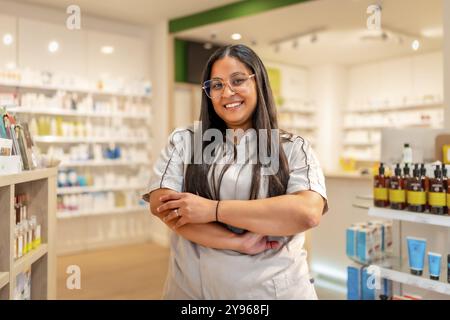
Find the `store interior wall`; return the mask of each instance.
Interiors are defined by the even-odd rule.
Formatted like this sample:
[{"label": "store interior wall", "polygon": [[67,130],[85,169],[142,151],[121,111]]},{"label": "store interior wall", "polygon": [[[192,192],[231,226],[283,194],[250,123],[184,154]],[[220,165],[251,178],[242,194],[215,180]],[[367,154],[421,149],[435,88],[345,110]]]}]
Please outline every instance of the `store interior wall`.
[{"label": "store interior wall", "polygon": [[[67,18],[66,11],[0,0],[1,27],[8,27],[8,30],[13,30],[14,44],[8,51],[1,50],[0,61],[3,65],[10,63],[10,67],[30,68],[33,70],[48,71],[79,76],[95,81],[105,72],[111,77],[126,77],[152,80],[152,106],[153,110],[152,131],[153,138],[149,142],[152,147],[152,156],[157,157],[160,153],[153,150],[160,150],[165,144],[168,134],[169,115],[167,110],[168,102],[169,64],[167,60],[169,55],[167,21],[163,21],[153,27],[144,27],[82,15],[81,22],[81,30],[68,30],[65,23]],[[167,232],[154,217],[145,212],[136,213],[85,217],[58,220],[57,237],[57,253],[63,254],[117,245],[153,240],[165,245],[167,244]],[[50,35],[59,38],[61,51],[52,56],[40,49],[48,44]],[[105,57],[97,49],[106,42],[115,47],[114,57]],[[146,168],[151,171],[151,161]]]}]

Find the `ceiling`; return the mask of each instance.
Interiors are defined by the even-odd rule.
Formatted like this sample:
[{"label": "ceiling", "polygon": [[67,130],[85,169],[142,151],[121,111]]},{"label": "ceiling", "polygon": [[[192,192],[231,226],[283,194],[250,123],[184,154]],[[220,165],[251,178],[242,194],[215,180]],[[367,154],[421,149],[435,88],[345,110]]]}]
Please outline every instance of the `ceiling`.
[{"label": "ceiling", "polygon": [[92,16],[124,22],[137,25],[144,25],[149,26],[163,20],[168,20],[192,14],[228,4],[238,0],[197,0],[193,1],[183,0],[168,0],[164,1],[160,0],[76,0],[14,0],[18,2],[45,6],[58,9],[62,8],[66,9],[69,5],[76,4],[81,7],[81,12]]},{"label": "ceiling", "polygon": [[[308,66],[317,64],[334,63],[349,65],[437,50],[442,48],[442,20],[443,0],[386,0],[382,1],[366,0],[318,0],[281,8],[255,15],[222,22],[185,31],[177,34],[181,38],[204,41],[208,41],[214,32],[216,41],[223,44],[240,42],[251,45],[261,56],[268,60]],[[368,31],[366,25],[368,16],[366,12],[368,5],[381,2],[382,8],[381,24],[389,36],[385,42],[379,38],[365,41],[359,40],[363,36],[367,36]],[[412,51],[411,44],[416,38],[421,44],[417,51]],[[242,39],[238,41],[231,40],[230,35],[236,32],[242,34]],[[309,31],[317,29],[315,42]],[[438,33],[437,36],[428,37],[429,32]],[[294,42],[294,38],[298,38],[296,48]],[[300,34],[308,34],[304,36],[294,37]],[[280,43],[277,47],[274,42]],[[288,38],[287,42],[282,40]]]}]

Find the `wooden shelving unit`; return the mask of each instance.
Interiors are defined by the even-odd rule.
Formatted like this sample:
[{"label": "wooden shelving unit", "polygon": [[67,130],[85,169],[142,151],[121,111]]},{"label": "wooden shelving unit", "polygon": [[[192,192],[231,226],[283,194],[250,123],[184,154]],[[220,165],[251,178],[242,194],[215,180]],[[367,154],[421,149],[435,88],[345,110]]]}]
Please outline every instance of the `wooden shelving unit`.
[{"label": "wooden shelving unit", "polygon": [[[13,299],[17,275],[27,269],[31,267],[31,300],[56,299],[56,264],[55,247],[56,205],[56,182],[57,168],[28,171],[18,174],[0,176],[0,300]],[[35,215],[41,227],[41,233],[42,245],[18,259],[14,261],[14,232],[15,222],[14,195],[24,193],[29,195],[28,211],[31,215]]]}]

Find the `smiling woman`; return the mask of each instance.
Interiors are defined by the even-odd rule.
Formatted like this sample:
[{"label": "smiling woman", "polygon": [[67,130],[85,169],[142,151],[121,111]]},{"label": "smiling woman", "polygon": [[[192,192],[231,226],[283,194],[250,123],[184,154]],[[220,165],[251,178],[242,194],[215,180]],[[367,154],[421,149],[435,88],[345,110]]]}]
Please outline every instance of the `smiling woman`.
[{"label": "smiling woman", "polygon": [[[178,129],[173,132],[155,167],[149,190],[150,194],[151,211],[174,231],[171,235],[171,257],[164,295],[166,299],[317,299],[315,291],[310,279],[304,247],[304,231],[319,225],[322,214],[327,211],[325,184],[322,171],[314,153],[306,139],[278,130],[275,106],[266,70],[259,57],[249,48],[241,44],[220,48],[210,58],[204,70],[202,103],[199,126]],[[209,130],[217,130],[222,133],[223,141],[202,140],[201,152],[212,148],[213,162],[205,162],[203,158],[194,160],[196,152],[192,152],[195,136]],[[262,161],[260,143],[264,144],[271,155],[276,154],[279,165],[277,171],[267,174]],[[230,143],[234,149],[245,150],[246,161],[242,162],[235,158],[230,162],[222,161],[227,155],[225,149]],[[230,140],[226,133],[231,130],[235,133]],[[276,138],[270,133],[277,130]],[[257,159],[255,164],[249,159]]]}]

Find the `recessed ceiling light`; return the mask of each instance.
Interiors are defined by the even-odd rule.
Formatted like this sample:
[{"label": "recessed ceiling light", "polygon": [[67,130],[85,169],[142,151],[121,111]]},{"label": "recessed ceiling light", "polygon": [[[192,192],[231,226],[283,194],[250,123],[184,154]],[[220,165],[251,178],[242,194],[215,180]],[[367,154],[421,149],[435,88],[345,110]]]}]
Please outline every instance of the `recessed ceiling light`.
[{"label": "recessed ceiling light", "polygon": [[411,45],[411,46],[414,51],[417,51],[420,47],[420,43],[417,39],[413,41]]},{"label": "recessed ceiling light", "polygon": [[242,38],[241,34],[237,33],[235,33],[231,35],[231,39],[234,40],[240,40]]},{"label": "recessed ceiling light", "polygon": [[51,41],[48,45],[48,50],[50,53],[54,53],[58,51],[59,49],[59,43],[56,41]]},{"label": "recessed ceiling light", "polygon": [[13,36],[10,34],[8,33],[3,36],[3,41],[4,45],[8,46],[12,44],[13,40]]},{"label": "recessed ceiling light", "polygon": [[101,48],[101,52],[104,54],[110,54],[114,53],[114,47],[112,46],[104,46]]}]

